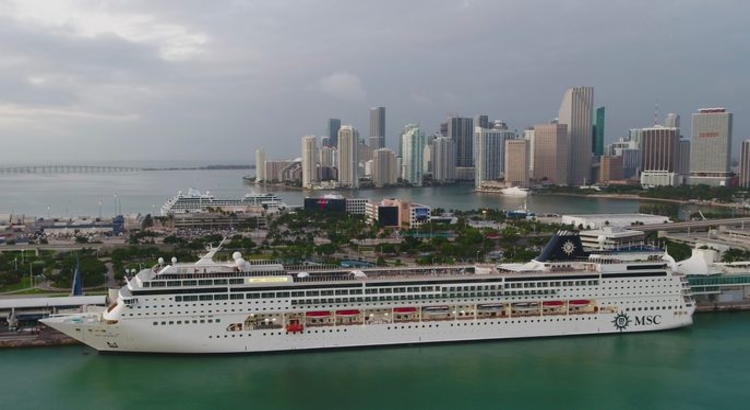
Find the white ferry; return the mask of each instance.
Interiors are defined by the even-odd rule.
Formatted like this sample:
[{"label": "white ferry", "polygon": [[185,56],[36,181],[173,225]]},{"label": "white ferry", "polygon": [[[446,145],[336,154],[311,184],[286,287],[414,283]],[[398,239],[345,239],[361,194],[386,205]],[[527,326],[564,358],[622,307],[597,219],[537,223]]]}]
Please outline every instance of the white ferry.
[{"label": "white ferry", "polygon": [[186,195],[181,191],[175,196],[166,201],[161,208],[161,215],[164,216],[177,213],[198,213],[205,212],[210,208],[218,208],[225,211],[244,212],[252,208],[263,208],[270,213],[276,212],[288,206],[277,196],[271,193],[257,193],[252,191],[239,199],[227,199],[217,198],[208,191],[204,193],[191,187]]},{"label": "white ferry", "polygon": [[501,194],[508,196],[521,197],[526,197],[530,195],[532,191],[528,188],[525,188],[516,186],[504,188],[500,190]]},{"label": "white ferry", "polygon": [[617,254],[598,255],[595,260],[583,251],[578,234],[559,231],[536,259],[528,263],[491,266],[441,266],[358,270],[288,271],[280,264],[249,264],[236,251],[230,263],[214,263],[215,248],[196,263],[160,263],[128,279],[115,301],[100,313],[53,316],[42,322],[100,351],[203,354],[214,353],[258,352],[535,337],[640,332],[670,329],[691,325],[695,306],[685,277],[671,270],[675,260],[656,253],[639,260],[617,260]]}]

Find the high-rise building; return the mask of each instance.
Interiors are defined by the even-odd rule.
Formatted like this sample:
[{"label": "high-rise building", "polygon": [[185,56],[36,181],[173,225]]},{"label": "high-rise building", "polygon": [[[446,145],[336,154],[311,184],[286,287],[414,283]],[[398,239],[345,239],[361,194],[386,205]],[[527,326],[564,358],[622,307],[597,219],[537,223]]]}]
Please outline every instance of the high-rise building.
[{"label": "high-rise building", "polygon": [[[689,172],[690,156],[691,144],[690,140],[679,138],[677,145],[677,151],[676,172],[678,176],[678,184],[686,184],[688,181]],[[678,132],[679,134],[679,128],[677,128]]]},{"label": "high-rise building", "polygon": [[418,125],[410,124],[404,127],[402,135],[403,146],[402,151],[404,155],[402,164],[403,168],[402,178],[407,182],[415,186],[421,186],[423,179],[423,155],[426,142],[425,135],[420,129]]},{"label": "high-rise building", "polygon": [[397,184],[398,172],[396,157],[394,151],[388,148],[381,148],[373,151],[372,170],[372,179],[374,186],[379,188],[385,186]]},{"label": "high-rise building", "polygon": [[489,181],[496,180],[504,176],[505,166],[505,140],[515,139],[515,133],[506,130],[498,129],[488,129],[479,127],[475,127],[474,155],[475,161],[475,175],[474,179],[476,188],[481,189],[483,181]]},{"label": "high-rise building", "polygon": [[534,126],[534,171],[532,177],[535,181],[542,182],[546,182],[557,185],[566,185],[568,182],[568,159],[570,158],[568,154],[568,133],[566,124],[553,123],[551,124],[540,124]]},{"label": "high-rise building", "polygon": [[373,150],[385,147],[385,107],[374,107],[370,109],[370,148]]},{"label": "high-rise building", "polygon": [[528,170],[530,179],[533,175],[534,163],[534,146],[535,136],[533,127],[529,127],[524,130],[523,135],[523,139],[529,142],[528,150],[529,148],[529,170]]},{"label": "high-rise building", "polygon": [[474,156],[473,145],[474,133],[473,118],[457,117],[451,117],[448,119],[447,136],[455,141],[456,145],[456,167],[473,167],[474,163],[473,154]]},{"label": "high-rise building", "polygon": [[508,185],[525,187],[528,186],[529,180],[530,141],[523,139],[512,139],[505,142],[505,180]]},{"label": "high-rise building", "polygon": [[654,126],[656,127],[643,128],[641,136],[641,175],[640,180],[643,187],[669,186],[673,186],[677,184],[677,146],[679,138],[679,130],[676,128],[669,128],[661,126]]},{"label": "high-rise building", "polygon": [[330,146],[330,137],[328,136],[321,136],[321,140],[320,147],[326,147]]},{"label": "high-rise building", "polygon": [[569,168],[568,179],[568,185],[584,185],[591,182],[592,146],[592,131],[591,133],[594,92],[593,87],[576,87],[567,90],[564,96],[559,110],[558,123],[567,125],[569,150],[568,155],[568,164]]},{"label": "high-rise building", "polygon": [[434,138],[432,145],[432,163],[433,181],[442,183],[455,181],[456,144],[450,137],[440,137]]},{"label": "high-rise building", "polygon": [[313,135],[307,135],[302,137],[302,145],[301,149],[302,157],[302,187],[310,189],[318,182],[316,160],[316,137]]},{"label": "high-rise building", "polygon": [[668,113],[666,117],[664,122],[664,126],[670,128],[680,128],[680,117],[678,114],[674,113]]},{"label": "high-rise building", "polygon": [[329,118],[327,124],[327,130],[329,139],[328,140],[329,146],[338,147],[338,132],[341,127],[341,119]]},{"label": "high-rise building", "polygon": [[256,182],[266,181],[265,166],[265,162],[266,160],[264,151],[260,149],[256,149],[255,154],[255,160]]},{"label": "high-rise building", "polygon": [[477,127],[486,128],[490,128],[490,124],[488,115],[477,115],[474,119],[474,126]]},{"label": "high-rise building", "polygon": [[597,107],[594,111],[592,130],[592,154],[597,158],[603,155],[605,128],[605,107]]},{"label": "high-rise building", "polygon": [[340,127],[338,134],[338,142],[339,162],[338,179],[340,187],[355,189],[359,187],[359,177],[358,173],[359,169],[358,151],[359,141],[359,134],[357,129],[350,125],[345,125]]},{"label": "high-rise building", "polygon": [[731,152],[733,115],[722,108],[705,108],[692,115],[692,133],[689,184],[704,184],[716,186],[728,186],[731,175],[731,161],[730,156]]},{"label": "high-rise building", "polygon": [[739,186],[746,188],[750,187],[750,139],[744,140],[741,145],[741,149],[739,167]]},{"label": "high-rise building", "polygon": [[614,156],[604,155],[601,157],[599,181],[601,183],[609,183],[610,181],[623,179],[623,156]]}]

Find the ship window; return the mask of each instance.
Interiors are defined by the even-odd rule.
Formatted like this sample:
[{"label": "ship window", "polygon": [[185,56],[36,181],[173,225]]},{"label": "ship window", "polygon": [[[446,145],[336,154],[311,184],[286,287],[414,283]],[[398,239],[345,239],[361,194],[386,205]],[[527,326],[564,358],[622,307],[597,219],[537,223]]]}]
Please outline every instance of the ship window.
[{"label": "ship window", "polygon": [[241,284],[243,283],[243,279],[239,278],[234,278],[236,279],[231,279],[229,280],[229,284]]},{"label": "ship window", "polygon": [[204,286],[208,286],[212,285],[212,280],[200,280],[198,281],[199,285]]},{"label": "ship window", "polygon": [[346,295],[348,294],[348,290],[344,289],[342,290],[340,289],[335,291],[335,295]]},{"label": "ship window", "polygon": [[361,295],[362,293],[362,289],[351,289],[350,291],[349,289],[349,294],[352,295]]},{"label": "ship window", "polygon": [[262,298],[267,299],[273,298],[275,297],[275,293],[273,292],[264,292],[261,294]]},{"label": "ship window", "polygon": [[152,287],[165,287],[165,282],[163,281],[154,281],[150,283],[152,283]]},{"label": "ship window", "polygon": [[213,300],[213,295],[200,295],[199,298],[200,301],[208,301]]},{"label": "ship window", "polygon": [[322,290],[321,292],[321,296],[332,296],[334,294],[333,290]]},{"label": "ship window", "polygon": [[175,301],[178,302],[182,301],[182,296],[175,296]]},{"label": "ship window", "polygon": [[256,299],[260,298],[260,294],[258,293],[248,293],[247,296],[248,299]]},{"label": "ship window", "polygon": [[227,284],[227,280],[225,279],[216,279],[214,282],[215,285],[225,285]]},{"label": "ship window", "polygon": [[282,298],[282,297],[286,298],[290,297],[290,292],[278,292],[277,295],[277,297]]},{"label": "ship window", "polygon": [[305,296],[305,295],[309,297],[316,297],[320,295],[320,292],[318,291],[307,291],[306,293],[304,292],[292,292],[292,296],[297,297]]},{"label": "ship window", "polygon": [[244,294],[230,294],[230,299],[236,300],[239,299],[244,299]]},{"label": "ship window", "polygon": [[214,295],[214,300],[226,300],[228,299],[228,295],[224,294],[216,294],[218,295]]},{"label": "ship window", "polygon": [[197,301],[198,299],[198,297],[196,296],[183,296],[183,301],[187,301],[185,302],[192,301]]},{"label": "ship window", "polygon": [[183,285],[186,286],[195,286],[197,285],[197,281],[195,280],[185,280],[184,282],[183,280]]}]

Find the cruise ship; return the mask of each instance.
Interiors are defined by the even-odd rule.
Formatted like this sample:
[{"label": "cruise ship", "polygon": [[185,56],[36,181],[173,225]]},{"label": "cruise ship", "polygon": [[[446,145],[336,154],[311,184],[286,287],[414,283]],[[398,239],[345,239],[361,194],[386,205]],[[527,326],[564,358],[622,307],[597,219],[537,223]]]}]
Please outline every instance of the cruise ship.
[{"label": "cruise ship", "polygon": [[134,352],[199,354],[260,352],[557,336],[644,332],[691,326],[695,306],[685,277],[672,269],[675,261],[664,254],[645,254],[636,261],[632,256],[621,260],[616,253],[586,253],[576,232],[562,231],[554,236],[536,259],[524,264],[416,267],[356,270],[289,271],[279,264],[250,264],[236,251],[229,262],[214,262],[215,247],[195,263],[167,263],[161,258],[156,265],[128,278],[115,301],[101,311],[47,317],[41,322],[102,352]]},{"label": "cruise ship", "polygon": [[191,187],[187,194],[181,191],[175,196],[166,201],[161,208],[161,215],[164,216],[177,213],[196,213],[205,212],[210,208],[216,208],[231,212],[244,212],[252,208],[263,207],[268,213],[273,213],[278,211],[287,207],[285,203],[277,196],[271,193],[257,193],[252,191],[239,199],[225,199],[217,198],[208,191],[204,193]]}]

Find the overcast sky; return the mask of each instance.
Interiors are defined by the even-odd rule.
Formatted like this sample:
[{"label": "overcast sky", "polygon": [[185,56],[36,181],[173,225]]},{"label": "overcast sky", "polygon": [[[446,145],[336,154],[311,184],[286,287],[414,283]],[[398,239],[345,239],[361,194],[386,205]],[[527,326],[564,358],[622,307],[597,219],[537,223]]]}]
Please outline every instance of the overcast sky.
[{"label": "overcast sky", "polygon": [[607,106],[606,141],[627,135],[627,129],[653,125],[655,100],[659,102],[660,121],[670,111],[682,115],[683,135],[690,137],[690,114],[700,107],[724,106],[734,113],[734,147],[750,135],[750,43],[747,32],[750,4],[748,0],[462,0],[394,0],[134,1],[0,0],[0,163],[87,162],[89,158],[124,161],[160,159],[237,162],[254,162],[254,149],[263,147],[269,159],[299,156],[302,135],[324,135],[327,118],[333,117],[359,128],[362,136],[369,135],[369,106],[386,106],[387,145],[395,148],[398,134],[406,123],[419,123],[426,132],[436,131],[448,114],[487,114],[517,130],[555,118],[565,89],[582,84],[595,87],[595,104]]}]

